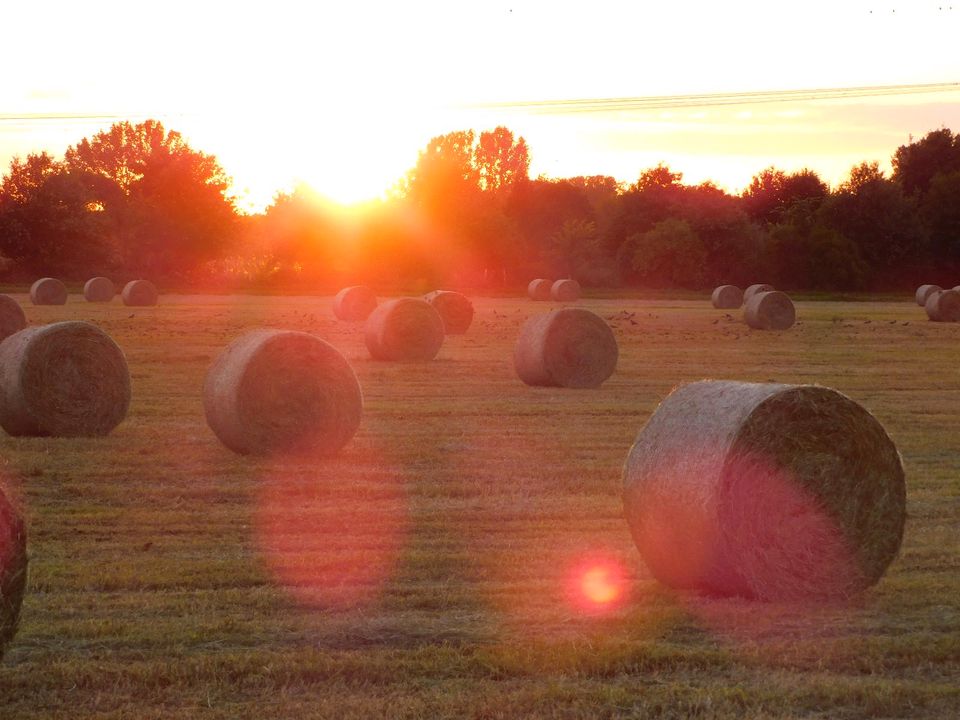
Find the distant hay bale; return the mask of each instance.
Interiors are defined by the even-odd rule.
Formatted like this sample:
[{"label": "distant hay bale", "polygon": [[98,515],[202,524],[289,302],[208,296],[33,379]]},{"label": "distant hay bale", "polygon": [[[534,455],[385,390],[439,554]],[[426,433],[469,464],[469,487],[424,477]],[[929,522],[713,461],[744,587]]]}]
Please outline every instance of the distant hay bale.
[{"label": "distant hay bale", "polygon": [[958,286],[954,286],[952,289],[957,292],[960,292],[960,285],[956,285]]},{"label": "distant hay bale", "polygon": [[749,286],[748,286],[743,295],[743,304],[748,303],[751,298],[757,293],[774,291],[775,289],[772,285],[766,284],[754,284]]},{"label": "distant hay bale", "polygon": [[437,290],[425,295],[424,299],[436,309],[442,320],[446,334],[464,334],[470,326],[474,315],[474,309],[470,300],[462,294],[454,291]]},{"label": "distant hay bale", "polygon": [[84,284],[83,292],[85,299],[89,302],[111,302],[115,294],[115,288],[114,284],[109,278],[103,277],[93,277]]},{"label": "distant hay bale", "polygon": [[560,279],[553,283],[550,290],[550,294],[552,299],[559,302],[574,302],[580,299],[581,295],[581,289],[580,285],[576,280],[570,279]]},{"label": "distant hay bale", "polygon": [[795,323],[796,317],[794,304],[785,293],[777,291],[755,293],[746,303],[744,311],[744,319],[751,328],[766,330],[787,330]]},{"label": "distant hay bale", "polygon": [[521,328],[514,352],[514,364],[517,375],[526,384],[536,386],[554,386],[570,388],[597,388],[613,374],[618,360],[618,345],[611,329],[602,318],[590,311],[579,308],[566,308],[530,317]]},{"label": "distant hay bale", "polygon": [[905,477],[898,451],[880,423],[858,403],[829,388],[806,385],[757,384],[727,381],[702,381],[680,386],[662,402],[637,437],[625,463],[623,494],[625,513],[634,541],[653,575],[668,586],[727,596],[740,596],[775,601],[848,598],[877,582],[900,549],[905,519]]},{"label": "distant hay bale", "polygon": [[25,525],[21,513],[13,506],[0,486],[0,659],[2,659],[5,649],[16,633],[22,602],[26,587],[28,562]]},{"label": "distant hay bale", "polygon": [[365,343],[373,359],[394,361],[413,360],[430,360],[436,356],[444,340],[444,325],[441,316],[431,304],[421,298],[399,298],[384,303],[377,307],[367,320],[365,328]]},{"label": "distant hay bale", "polygon": [[349,286],[338,292],[334,299],[333,312],[338,319],[351,322],[365,321],[378,304],[378,300],[373,290],[366,286]]},{"label": "distant hay bale", "polygon": [[157,304],[159,296],[157,289],[152,283],[146,280],[133,280],[126,284],[121,294],[124,305],[129,306],[152,306]]},{"label": "distant hay bale", "polygon": [[214,361],[207,373],[203,393],[205,415],[208,425],[225,446],[240,454],[268,455],[288,453],[325,455],[337,452],[352,438],[360,425],[362,410],[362,396],[359,382],[350,364],[336,348],[316,336],[296,331],[264,329],[249,332],[233,341]]},{"label": "distant hay bale", "polygon": [[33,283],[30,289],[30,296],[31,300],[34,305],[62,305],[66,304],[68,293],[64,284],[59,279],[47,277],[39,279]]},{"label": "distant hay bale", "polygon": [[935,291],[928,294],[925,306],[926,313],[931,321],[942,322],[960,322],[960,292],[953,290],[948,290],[944,291]]},{"label": "distant hay bale", "polygon": [[108,335],[91,323],[76,321],[67,321],[25,329],[6,338],[0,345],[0,424],[9,435],[24,436],[90,437],[107,435],[125,418],[130,402],[130,376],[123,352]]},{"label": "distant hay bale", "polygon": [[712,303],[714,308],[721,309],[738,309],[743,305],[744,293],[739,287],[731,285],[722,285],[714,289],[712,296]]},{"label": "distant hay bale", "polygon": [[535,279],[528,284],[528,294],[531,299],[537,301],[551,300],[551,294],[552,282],[546,279]]},{"label": "distant hay bale", "polygon": [[18,302],[8,295],[0,294],[0,341],[13,334],[23,329],[27,326],[27,322],[25,314],[22,308]]},{"label": "distant hay bale", "polygon": [[932,284],[925,284],[918,287],[915,293],[915,298],[918,305],[924,308],[929,295],[934,292],[939,292],[943,290],[940,286]]}]

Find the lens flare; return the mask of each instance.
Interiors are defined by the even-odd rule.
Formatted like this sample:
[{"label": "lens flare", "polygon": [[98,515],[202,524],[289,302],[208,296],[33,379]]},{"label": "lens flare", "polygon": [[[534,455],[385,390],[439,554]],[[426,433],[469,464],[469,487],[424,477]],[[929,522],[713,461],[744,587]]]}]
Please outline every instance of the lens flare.
[{"label": "lens flare", "polygon": [[592,556],[575,564],[571,582],[573,603],[578,609],[589,612],[603,612],[620,606],[626,595],[626,574],[623,565],[613,558]]}]

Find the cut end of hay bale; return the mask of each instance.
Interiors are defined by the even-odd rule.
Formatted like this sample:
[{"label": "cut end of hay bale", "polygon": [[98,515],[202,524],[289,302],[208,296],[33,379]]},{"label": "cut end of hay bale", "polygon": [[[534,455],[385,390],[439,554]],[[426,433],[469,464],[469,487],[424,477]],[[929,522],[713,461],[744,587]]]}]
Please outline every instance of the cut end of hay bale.
[{"label": "cut end of hay bale", "polygon": [[69,321],[21,330],[0,342],[0,424],[9,434],[17,436],[48,436],[71,437],[108,435],[125,417],[130,403],[130,376],[123,352],[106,333],[88,322]]},{"label": "cut end of hay bale", "polygon": [[431,304],[421,298],[399,298],[384,303],[377,307],[368,319],[365,328],[365,343],[372,357],[377,360],[400,361],[411,360],[415,361],[432,360],[437,354],[444,341],[444,325],[440,315]]},{"label": "cut end of hay bale", "polygon": [[377,306],[378,300],[373,290],[366,286],[351,286],[341,289],[334,298],[333,311],[336,317],[341,320],[351,322],[365,321]]},{"label": "cut end of hay bale", "polygon": [[795,305],[785,293],[777,291],[755,293],[746,303],[744,311],[744,319],[751,328],[765,330],[786,330],[794,325],[796,318]]},{"label": "cut end of hay bale", "polygon": [[743,305],[744,293],[739,287],[731,285],[721,285],[713,291],[711,300],[714,308],[721,309],[738,309]]},{"label": "cut end of hay bale", "polygon": [[0,342],[7,337],[23,329],[27,326],[27,321],[23,309],[17,301],[11,297],[7,295],[0,294]]},{"label": "cut end of hay bale", "polygon": [[532,300],[539,301],[551,300],[551,292],[552,284],[550,280],[540,278],[531,281],[528,285],[528,295]]},{"label": "cut end of hay bale", "polygon": [[575,388],[596,388],[609,378],[615,370],[618,357],[618,345],[611,329],[603,319],[588,310],[577,308],[565,308],[529,318],[522,327],[514,350],[514,365],[518,377],[527,385]]},{"label": "cut end of hay bale", "polygon": [[35,305],[64,305],[67,301],[68,293],[64,284],[59,280],[55,278],[41,278],[33,283],[30,289],[30,294],[31,302]]},{"label": "cut end of hay bale", "polygon": [[944,289],[939,286],[934,284],[925,284],[918,287],[915,293],[915,298],[918,305],[922,307],[925,307],[928,298],[931,293],[940,292]]},{"label": "cut end of hay bale", "polygon": [[21,514],[13,505],[0,486],[0,660],[17,630],[22,602],[26,587],[28,562],[25,525]]},{"label": "cut end of hay bale", "polygon": [[437,290],[425,295],[424,299],[436,309],[442,320],[446,334],[463,334],[468,330],[472,322],[474,314],[473,305],[467,297],[460,293],[452,291]]},{"label": "cut end of hay bale", "polygon": [[560,302],[574,302],[580,299],[581,295],[581,289],[580,285],[576,280],[570,279],[560,279],[553,283],[550,290],[550,295],[553,300]]},{"label": "cut end of hay bale", "polygon": [[213,363],[207,374],[204,387],[204,406],[207,423],[224,445],[240,454],[331,454],[341,449],[353,436],[360,425],[362,410],[362,396],[359,382],[350,364],[336,348],[316,336],[301,332],[265,329],[245,334],[230,344]]},{"label": "cut end of hay bale", "polygon": [[122,302],[127,306],[152,306],[157,304],[159,296],[157,289],[152,283],[146,280],[133,280],[126,284],[121,294]]},{"label": "cut end of hay bale", "polygon": [[960,292],[953,290],[948,290],[944,291],[934,291],[928,294],[925,306],[925,310],[930,320],[938,322],[960,322]]},{"label": "cut end of hay bale", "polygon": [[899,453],[879,422],[864,408],[838,392],[824,387],[705,381],[682,386],[662,402],[639,435],[624,468],[624,499],[626,514],[636,544],[654,575],[667,585],[722,595],[736,595],[766,600],[821,600],[849,598],[878,581],[900,549],[905,519],[905,481]]},{"label": "cut end of hay bale", "polygon": [[85,284],[83,290],[84,298],[89,302],[108,302],[112,301],[115,295],[115,288],[114,284],[109,278],[103,277],[95,277],[88,280]]}]

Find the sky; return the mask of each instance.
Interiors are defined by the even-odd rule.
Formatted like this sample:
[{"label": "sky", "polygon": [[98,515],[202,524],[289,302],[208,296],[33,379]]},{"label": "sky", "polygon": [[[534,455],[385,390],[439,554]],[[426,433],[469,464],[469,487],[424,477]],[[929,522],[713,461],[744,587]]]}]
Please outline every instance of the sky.
[{"label": "sky", "polygon": [[[261,210],[278,191],[304,181],[332,199],[347,202],[380,196],[408,170],[431,137],[459,129],[485,130],[505,124],[531,146],[531,175],[607,174],[628,182],[660,161],[683,174],[685,183],[710,180],[735,193],[770,164],[788,171],[808,166],[834,185],[861,161],[878,161],[885,169],[897,147],[943,126],[960,133],[960,0],[893,2],[843,0],[794,2],[646,2],[499,0],[322,3],[172,0],[162,3],[98,0],[81,3],[35,0],[4,6],[0,38],[0,173],[5,173],[12,157],[46,150],[59,158],[67,147],[121,119],[157,118],[182,133],[193,148],[216,155],[231,178],[242,208]],[[576,99],[621,98],[909,85],[948,84],[941,92],[749,104],[564,112],[549,104],[533,110],[522,103]]]}]

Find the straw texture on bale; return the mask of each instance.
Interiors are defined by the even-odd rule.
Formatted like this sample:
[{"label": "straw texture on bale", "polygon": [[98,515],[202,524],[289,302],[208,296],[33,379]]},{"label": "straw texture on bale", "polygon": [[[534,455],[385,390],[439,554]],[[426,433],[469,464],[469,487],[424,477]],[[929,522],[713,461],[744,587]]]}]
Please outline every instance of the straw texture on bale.
[{"label": "straw texture on bale", "polygon": [[378,304],[378,300],[373,290],[366,286],[353,286],[344,288],[338,292],[334,299],[333,310],[336,317],[341,320],[353,322],[365,321]]},{"label": "straw texture on bale", "polygon": [[0,424],[10,435],[23,436],[86,437],[107,435],[125,418],[130,402],[130,376],[123,352],[109,336],[93,324],[79,321],[66,321],[22,330],[0,342]]},{"label": "straw texture on bale", "polygon": [[536,386],[552,386],[572,388],[597,388],[613,374],[618,360],[618,345],[611,329],[602,318],[590,311],[579,308],[566,308],[530,317],[521,328],[514,352],[514,364],[517,375],[526,384]]},{"label": "straw texture on bale", "polygon": [[442,320],[446,334],[464,334],[472,323],[474,312],[473,305],[467,297],[460,293],[452,291],[437,290],[425,295],[424,299],[436,309]]},{"label": "straw texture on bale", "polygon": [[960,322],[960,292],[953,290],[945,290],[947,291],[933,292],[928,295],[925,305],[925,309],[929,319],[933,321],[942,322]]},{"label": "straw texture on bale", "polygon": [[900,548],[905,520],[905,480],[899,452],[879,422],[860,405],[828,387],[703,381],[679,387],[662,402],[636,439],[625,462],[623,494],[625,513],[634,541],[653,575],[668,586],[714,594],[772,600],[824,600],[851,597],[878,581]]},{"label": "straw texture on bale", "polygon": [[553,283],[550,290],[551,298],[556,301],[563,302],[573,302],[579,300],[581,296],[581,289],[580,285],[576,280],[570,279],[560,279]]},{"label": "straw texture on bale", "polygon": [[0,341],[13,334],[25,328],[27,324],[25,313],[19,303],[8,295],[0,294]]},{"label": "straw texture on bale", "polygon": [[439,351],[445,337],[443,319],[431,304],[420,298],[399,298],[381,304],[368,318],[365,328],[365,343],[372,358],[379,360],[398,361],[413,360],[420,361],[433,359]]},{"label": "straw texture on bale", "polygon": [[538,301],[551,300],[551,293],[552,283],[546,279],[535,279],[528,284],[528,294],[531,299]]},{"label": "straw texture on bale", "polygon": [[739,287],[731,285],[722,285],[714,289],[712,296],[712,303],[714,308],[721,309],[738,309],[743,305],[744,293]]},{"label": "straw texture on bale", "polygon": [[205,414],[208,425],[225,446],[240,454],[269,455],[286,453],[328,455],[340,450],[353,436],[361,423],[362,396],[359,382],[350,364],[336,348],[316,336],[296,331],[263,329],[250,332],[236,339],[215,359],[206,376],[203,395]]},{"label": "straw texture on bale", "polygon": [[88,302],[110,302],[113,298],[115,294],[115,288],[114,284],[109,278],[103,277],[94,277],[86,282],[83,289],[83,295]]},{"label": "straw texture on bale", "polygon": [[8,499],[0,486],[0,659],[2,659],[5,649],[16,633],[22,602],[26,587],[28,562],[26,542],[26,531],[22,516]]},{"label": "straw texture on bale", "polygon": [[55,278],[41,278],[34,282],[30,289],[30,296],[31,300],[34,305],[61,305],[66,304],[68,293],[64,284],[59,280]]},{"label": "straw texture on bale", "polygon": [[133,280],[126,284],[121,294],[124,305],[129,306],[152,306],[157,304],[159,296],[157,289],[152,283],[146,280]]},{"label": "straw texture on bale", "polygon": [[925,284],[918,287],[915,293],[915,298],[918,305],[922,307],[925,307],[927,299],[931,293],[943,291],[940,286],[932,284]]},{"label": "straw texture on bale", "polygon": [[744,313],[744,319],[751,328],[766,330],[787,330],[795,323],[796,315],[793,303],[785,293],[778,291],[769,291],[755,294],[746,302]]},{"label": "straw texture on bale", "polygon": [[744,292],[743,301],[744,304],[748,303],[753,296],[761,292],[768,292],[776,290],[772,285],[766,284],[754,284],[749,286],[748,286]]}]

